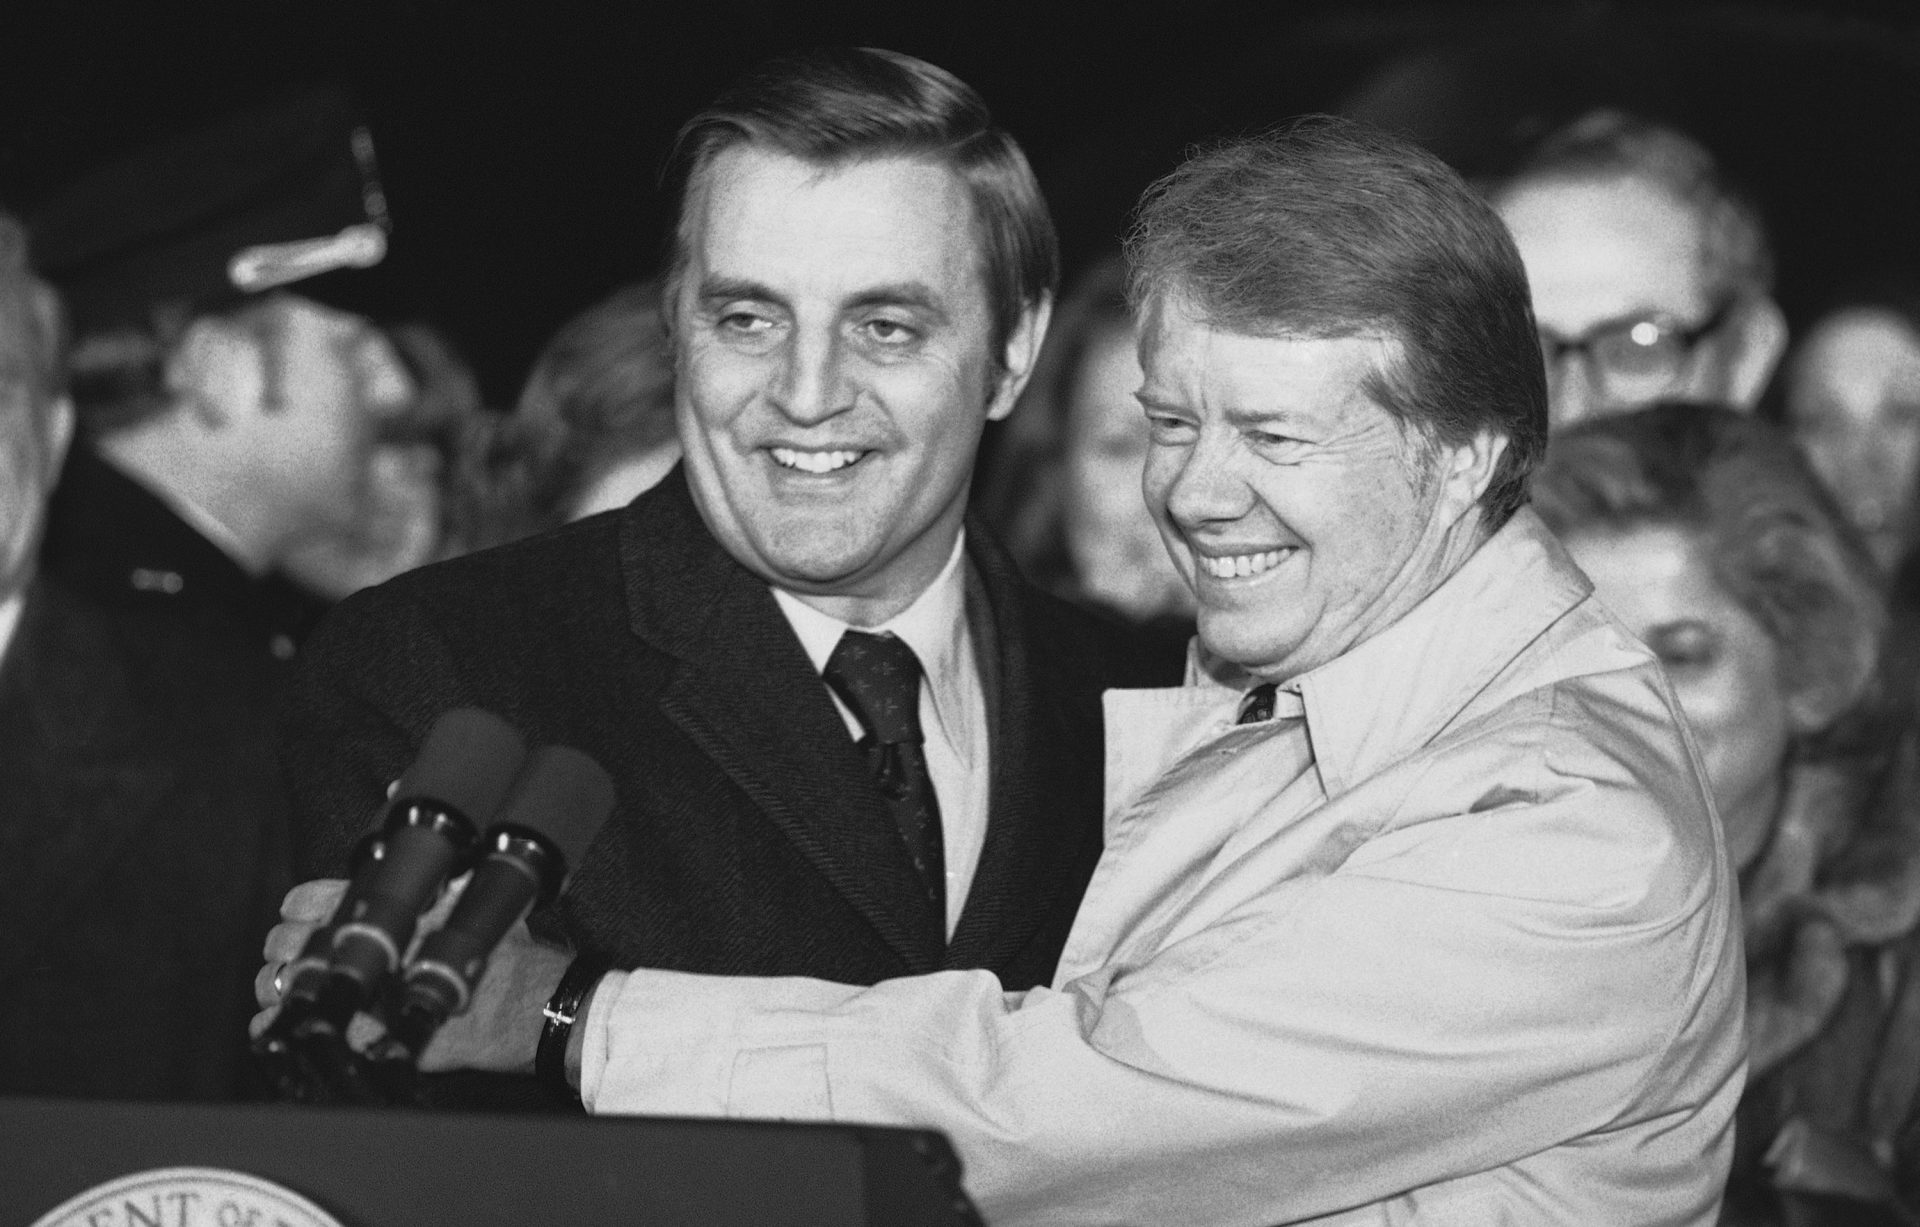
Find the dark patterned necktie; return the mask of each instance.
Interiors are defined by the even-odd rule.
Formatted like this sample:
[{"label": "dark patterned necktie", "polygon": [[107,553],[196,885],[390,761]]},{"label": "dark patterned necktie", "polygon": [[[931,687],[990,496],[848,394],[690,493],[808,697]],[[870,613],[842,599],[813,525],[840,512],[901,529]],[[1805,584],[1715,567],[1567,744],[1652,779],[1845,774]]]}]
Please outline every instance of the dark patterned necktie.
[{"label": "dark patterned necktie", "polygon": [[911,648],[896,636],[848,630],[836,645],[823,672],[824,679],[867,730],[859,744],[892,811],[915,868],[921,876],[944,932],[945,904],[943,837],[937,799],[927,766],[918,711],[921,665]]},{"label": "dark patterned necktie", "polygon": [[1263,722],[1272,718],[1275,708],[1277,685],[1270,682],[1255,686],[1246,692],[1242,699],[1236,724],[1249,724]]}]

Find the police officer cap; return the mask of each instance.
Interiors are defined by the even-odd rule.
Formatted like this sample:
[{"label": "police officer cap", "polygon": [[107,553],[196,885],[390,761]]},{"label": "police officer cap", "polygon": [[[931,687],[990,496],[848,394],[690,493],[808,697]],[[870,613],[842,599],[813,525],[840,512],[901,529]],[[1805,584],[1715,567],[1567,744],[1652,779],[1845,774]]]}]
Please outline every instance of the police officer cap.
[{"label": "police officer cap", "polygon": [[345,91],[325,88],[149,145],[87,173],[44,198],[29,219],[38,265],[63,293],[79,334],[144,321],[157,303],[181,303],[198,312],[231,304],[247,296],[340,269],[372,267],[385,256],[389,224],[370,137]]}]

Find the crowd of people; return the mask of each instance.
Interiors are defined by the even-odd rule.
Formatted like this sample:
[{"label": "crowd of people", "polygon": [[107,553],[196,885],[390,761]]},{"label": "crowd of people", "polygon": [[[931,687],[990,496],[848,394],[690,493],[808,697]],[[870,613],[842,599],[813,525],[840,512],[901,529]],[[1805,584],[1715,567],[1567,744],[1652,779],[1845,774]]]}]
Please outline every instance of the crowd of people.
[{"label": "crowd of people", "polygon": [[264,1096],[247,1045],[281,1002],[284,970],[339,901],[350,851],[442,712],[476,705],[605,765],[619,802],[560,897],[507,939],[474,1002],[424,1053],[438,1104],[902,1123],[947,1131],[990,1222],[1510,1221],[1774,1224],[1920,1222],[1920,296],[1901,278],[1843,287],[1796,331],[1776,299],[1765,215],[1684,131],[1616,109],[1570,117],[1499,175],[1469,183],[1410,142],[1323,117],[1198,150],[1145,193],[1128,244],[1061,281],[1054,228],[1023,153],[964,82],[897,53],[827,50],[777,59],[740,79],[682,129],[665,181],[680,207],[666,267],[586,307],[545,346],[512,408],[489,407],[452,341],[427,323],[369,318],[353,295],[392,231],[366,127],[341,93],[305,94],[102,165],[0,228],[0,916],[0,1093],[217,1100]]}]

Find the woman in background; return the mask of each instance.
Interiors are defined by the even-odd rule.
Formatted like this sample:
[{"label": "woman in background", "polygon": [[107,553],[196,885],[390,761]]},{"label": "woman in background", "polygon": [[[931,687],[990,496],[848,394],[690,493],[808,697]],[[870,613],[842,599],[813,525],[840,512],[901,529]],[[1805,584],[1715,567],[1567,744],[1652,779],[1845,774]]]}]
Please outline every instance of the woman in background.
[{"label": "woman in background", "polygon": [[1594,582],[1600,599],[1660,658],[1697,743],[1741,884],[1748,963],[1750,1062],[1724,1223],[1906,1223],[1903,1199],[1920,1187],[1908,1124],[1920,1075],[1920,835],[1910,723],[1882,698],[1880,648],[1888,614],[1876,566],[1783,432],[1766,421],[1723,408],[1670,403],[1572,428],[1555,439],[1534,486],[1536,507]]},{"label": "woman in background", "polygon": [[1107,611],[1138,625],[1161,625],[1183,636],[1189,630],[1194,606],[1144,505],[1141,486],[1147,442],[1144,414],[1133,396],[1143,379],[1136,355],[1136,332],[1126,301],[1123,267],[1117,254],[1098,263],[1081,276],[1060,304],[1033,376],[1017,408],[994,441],[979,482],[978,504],[1032,582],[1068,599]]},{"label": "woman in background", "polygon": [[542,351],[528,377],[513,417],[520,431],[541,439],[542,467],[530,493],[534,509],[556,523],[623,506],[666,476],[680,456],[673,401],[673,356],[665,325],[661,281],[652,278],[624,286],[563,324]]},{"label": "woman in background", "polygon": [[1886,288],[1857,290],[1839,298],[1813,322],[1789,356],[1783,381],[1785,417],[1812,465],[1866,541],[1880,566],[1889,573],[1915,544],[1920,524],[1920,359],[1920,293]]},{"label": "woman in background", "polygon": [[622,286],[564,323],[538,355],[511,415],[484,410],[472,372],[440,335],[419,325],[396,330],[396,339],[423,384],[418,409],[397,425],[389,448],[387,539],[398,546],[408,515],[437,514],[436,557],[448,557],[518,539],[598,512],[616,509],[655,484],[678,462],[680,453],[673,406],[671,348],[665,331],[660,282],[651,279]]}]

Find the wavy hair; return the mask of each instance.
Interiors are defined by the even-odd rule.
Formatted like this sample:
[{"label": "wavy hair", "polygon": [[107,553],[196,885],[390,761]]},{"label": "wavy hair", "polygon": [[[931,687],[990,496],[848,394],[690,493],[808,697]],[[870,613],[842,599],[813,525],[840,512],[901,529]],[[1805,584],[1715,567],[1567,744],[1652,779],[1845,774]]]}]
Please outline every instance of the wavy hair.
[{"label": "wavy hair", "polygon": [[662,182],[678,192],[680,209],[666,266],[670,297],[686,267],[696,195],[704,189],[706,171],[722,151],[743,144],[764,147],[828,169],[884,157],[918,158],[947,168],[961,180],[971,201],[992,320],[995,362],[999,361],[1024,312],[1050,300],[1060,279],[1057,237],[1043,195],[1020,146],[997,126],[980,95],[949,72],[914,57],[873,48],[824,48],[778,57],[745,74],[680,129],[665,165]]},{"label": "wavy hair", "polygon": [[1527,501],[1528,477],[1546,447],[1548,389],[1522,261],[1506,228],[1486,202],[1438,158],[1408,140],[1332,116],[1313,116],[1260,135],[1232,139],[1199,151],[1146,192],[1127,243],[1131,296],[1139,309],[1171,295],[1215,329],[1257,336],[1382,336],[1397,343],[1401,354],[1372,375],[1366,391],[1387,413],[1428,441],[1459,445],[1486,429],[1506,438],[1507,446],[1480,501],[1489,527],[1497,528]]}]

